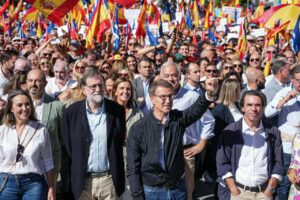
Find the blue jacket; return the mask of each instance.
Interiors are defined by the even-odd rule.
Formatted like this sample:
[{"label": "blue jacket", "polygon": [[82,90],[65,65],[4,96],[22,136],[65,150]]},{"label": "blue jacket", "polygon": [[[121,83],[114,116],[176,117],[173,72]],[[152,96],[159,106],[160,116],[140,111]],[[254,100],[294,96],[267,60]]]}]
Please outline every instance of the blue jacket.
[{"label": "blue jacket", "polygon": [[[218,181],[220,182],[218,191],[219,199],[225,200],[230,199],[230,192],[222,178],[227,172],[232,172],[234,180],[238,166],[240,157],[244,142],[242,135],[242,118],[238,121],[227,126],[222,133],[220,137],[217,154],[217,165]],[[266,139],[268,151],[267,153],[268,167],[268,178],[270,178],[272,174],[284,175],[285,173],[283,161],[283,152],[281,139],[279,130],[274,126],[269,125],[268,123],[263,120],[263,124],[266,135]]]}]

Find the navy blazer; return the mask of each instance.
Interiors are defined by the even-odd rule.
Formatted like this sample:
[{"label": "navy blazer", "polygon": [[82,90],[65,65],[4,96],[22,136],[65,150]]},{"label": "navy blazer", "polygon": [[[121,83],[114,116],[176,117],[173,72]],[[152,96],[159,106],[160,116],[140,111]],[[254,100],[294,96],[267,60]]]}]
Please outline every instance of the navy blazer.
[{"label": "navy blazer", "polygon": [[[63,133],[66,150],[71,160],[71,183],[72,189],[75,199],[79,198],[82,191],[87,170],[87,166],[89,154],[90,140],[90,131],[86,113],[86,98],[84,100],[74,103],[65,111],[63,119]],[[125,115],[125,109],[117,103],[104,98],[104,102],[106,110],[107,130],[108,138],[107,140],[108,156],[114,187],[119,197],[124,192],[125,186],[125,178],[123,154],[123,145],[125,137],[126,128]]]},{"label": "navy blazer", "polygon": [[[230,199],[230,190],[226,187],[226,183],[222,180],[222,176],[223,176],[229,172],[233,173],[233,177],[235,180],[236,171],[238,167],[240,157],[244,142],[242,135],[242,118],[238,121],[227,126],[224,130],[220,136],[219,144],[217,154],[217,169],[219,185],[218,192],[219,199],[228,200]],[[267,175],[269,179],[272,174],[284,175],[285,171],[283,161],[283,152],[281,139],[280,135],[280,131],[274,126],[269,125],[265,120],[262,120],[266,137],[267,146],[268,150],[267,153],[267,157],[268,167],[267,165],[268,173]]]}]

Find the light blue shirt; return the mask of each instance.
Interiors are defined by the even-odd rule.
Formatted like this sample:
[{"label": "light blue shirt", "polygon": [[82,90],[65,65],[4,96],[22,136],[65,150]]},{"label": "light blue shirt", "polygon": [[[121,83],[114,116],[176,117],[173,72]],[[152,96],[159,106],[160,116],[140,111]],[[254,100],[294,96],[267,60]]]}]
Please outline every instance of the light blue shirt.
[{"label": "light blue shirt", "polygon": [[[278,106],[279,101],[283,99],[289,91],[293,91],[291,86],[288,87],[284,88],[281,90],[274,96],[273,100],[269,103],[265,109],[265,116],[268,117],[272,117],[278,115],[278,129],[282,132],[289,135],[290,137],[294,137],[300,130],[299,128],[300,122],[300,95],[290,100],[284,104],[281,108],[282,109],[277,109],[277,104]],[[283,152],[287,154],[291,154],[292,152],[292,142],[288,142],[284,141],[282,142],[283,148]]]},{"label": "light blue shirt", "polygon": [[142,78],[144,92],[144,96],[145,98],[148,94],[149,84],[150,81],[148,79],[145,83]]},{"label": "light blue shirt", "polygon": [[103,172],[109,170],[109,164],[107,150],[107,130],[106,117],[105,104],[103,103],[101,108],[98,108],[98,112],[96,114],[91,111],[88,106],[87,101],[86,102],[86,111],[90,132],[90,149],[89,153],[87,171],[90,172]]}]

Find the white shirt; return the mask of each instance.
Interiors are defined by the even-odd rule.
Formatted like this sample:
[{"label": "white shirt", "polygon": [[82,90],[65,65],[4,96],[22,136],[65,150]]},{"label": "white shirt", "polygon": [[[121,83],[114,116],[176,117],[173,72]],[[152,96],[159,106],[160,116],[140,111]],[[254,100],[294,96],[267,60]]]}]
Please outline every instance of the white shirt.
[{"label": "white shirt", "polygon": [[6,84],[7,83],[9,82],[9,78],[8,80],[4,75],[2,71],[2,65],[0,68],[0,88],[3,89],[3,88]]},{"label": "white shirt", "polygon": [[237,121],[243,117],[243,115],[239,109],[235,106],[228,106],[229,109],[235,121]]},{"label": "white shirt", "polygon": [[[266,106],[265,112],[265,116],[268,117],[272,117],[276,115],[278,115],[278,129],[282,132],[289,135],[289,136],[293,137],[298,133],[300,132],[300,95],[297,96],[297,97],[290,100],[284,104],[281,108],[282,109],[277,110],[277,106],[280,100],[281,100],[285,97],[288,92],[292,90],[292,86],[289,86],[284,88],[277,93],[274,97],[272,101]],[[283,148],[283,152],[287,154],[291,154],[292,152],[292,142],[282,142]]]},{"label": "white shirt", "polygon": [[[47,130],[44,125],[34,121],[29,121],[29,122],[24,129],[20,141],[21,146],[25,146],[39,125],[39,127],[36,133],[32,138],[28,145],[25,149],[23,155],[23,160],[16,163],[15,167],[11,170],[11,174],[26,174],[30,173],[43,174],[48,171],[54,168],[52,153],[49,135]],[[18,139],[17,130],[16,132],[15,126],[11,127],[5,125],[1,125],[0,128],[0,172],[7,173],[16,160],[17,153]]]},{"label": "white shirt", "polygon": [[76,87],[77,83],[77,81],[71,78],[68,78],[68,80],[64,87],[60,90],[55,77],[53,77],[47,80],[48,81],[47,85],[45,89],[46,93],[55,98],[58,95],[62,92],[64,91],[68,88],[72,88]]},{"label": "white shirt", "polygon": [[[268,181],[268,165],[267,154],[268,150],[265,133],[263,125],[261,121],[257,131],[252,130],[246,123],[243,118],[242,125],[242,135],[244,143],[236,172],[236,181],[244,185],[248,186],[253,187],[264,184]],[[273,174],[271,176],[281,181],[282,177],[281,175]],[[229,177],[232,177],[232,173],[229,172],[222,177],[223,180]]]},{"label": "white shirt", "polygon": [[34,107],[37,115],[37,119],[40,121],[42,120],[42,116],[43,110],[44,101],[45,93],[42,98],[37,102],[33,100]]}]

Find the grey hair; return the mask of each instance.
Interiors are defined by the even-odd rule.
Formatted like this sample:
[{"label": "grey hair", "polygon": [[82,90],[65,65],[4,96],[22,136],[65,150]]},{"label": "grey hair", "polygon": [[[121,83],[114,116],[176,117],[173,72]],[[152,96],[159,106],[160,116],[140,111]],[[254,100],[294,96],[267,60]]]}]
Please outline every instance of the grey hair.
[{"label": "grey hair", "polygon": [[27,62],[27,68],[30,69],[32,68],[31,61],[23,57],[18,58],[15,62],[15,63],[18,62],[23,61]]},{"label": "grey hair", "polygon": [[104,79],[100,72],[99,73],[98,69],[88,69],[90,70],[86,70],[83,75],[81,80],[80,83],[81,86],[86,86],[86,82],[87,78],[91,78],[96,76],[100,76],[100,77],[102,80],[104,84]]},{"label": "grey hair", "polygon": [[60,59],[56,60],[56,61],[53,67],[54,70],[56,66],[57,67],[59,64],[61,62],[65,64],[65,70],[68,71],[69,71],[69,66],[68,62],[65,61],[61,59]]},{"label": "grey hair", "polygon": [[166,61],[168,62],[166,62],[161,65],[160,74],[162,76],[163,76],[162,71],[164,67],[172,65],[176,67],[178,74],[179,77],[180,75],[180,67],[177,63]]},{"label": "grey hair", "polygon": [[285,66],[290,63],[287,62],[289,61],[283,60],[275,59],[273,63],[272,70],[274,75],[277,75],[279,71],[280,70],[284,70]]}]

